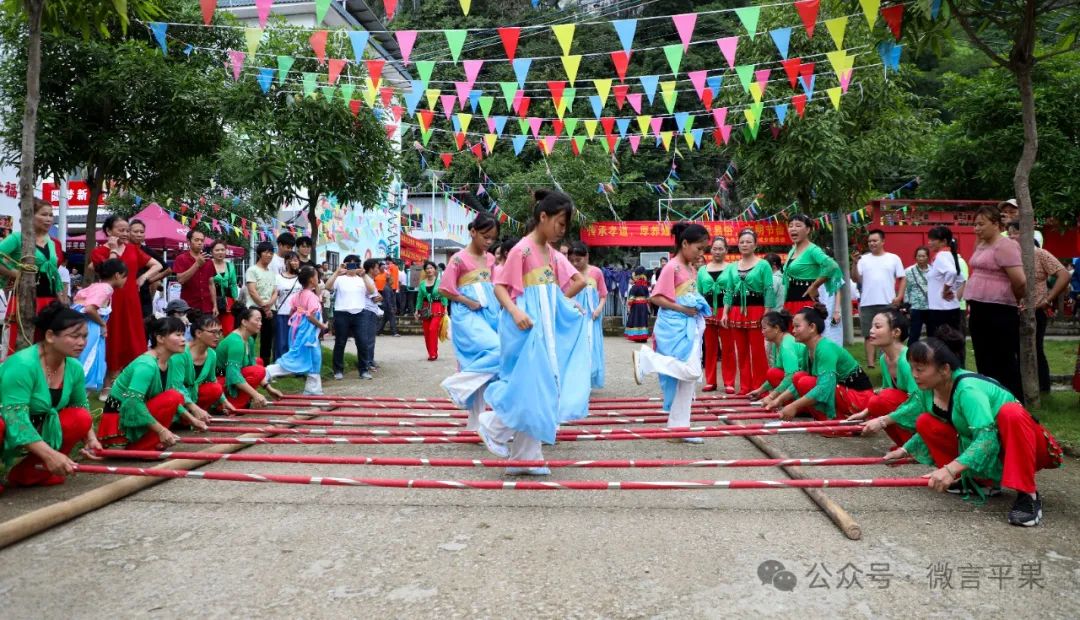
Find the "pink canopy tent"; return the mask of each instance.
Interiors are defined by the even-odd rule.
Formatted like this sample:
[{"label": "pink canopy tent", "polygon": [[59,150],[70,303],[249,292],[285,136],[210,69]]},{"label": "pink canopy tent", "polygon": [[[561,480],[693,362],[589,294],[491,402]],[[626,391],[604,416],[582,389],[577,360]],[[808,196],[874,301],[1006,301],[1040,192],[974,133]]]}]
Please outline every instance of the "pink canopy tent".
[{"label": "pink canopy tent", "polygon": [[[146,224],[146,245],[155,250],[174,252],[186,251],[189,247],[186,236],[189,229],[170,217],[171,216],[159,207],[155,202],[128,220],[138,219]],[[68,237],[67,250],[79,252],[85,250],[85,235]],[[242,247],[228,245],[229,257],[241,257],[245,255],[245,251]],[[106,235],[99,229],[96,233],[96,241],[99,246],[106,242]]]}]

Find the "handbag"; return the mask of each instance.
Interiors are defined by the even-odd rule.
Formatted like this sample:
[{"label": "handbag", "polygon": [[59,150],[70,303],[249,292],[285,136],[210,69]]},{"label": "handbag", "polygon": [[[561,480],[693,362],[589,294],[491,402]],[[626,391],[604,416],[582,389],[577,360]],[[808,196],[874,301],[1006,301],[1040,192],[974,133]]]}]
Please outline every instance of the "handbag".
[{"label": "handbag", "polygon": [[422,305],[419,313],[421,319],[426,320],[431,319],[433,315],[432,310],[432,305],[430,301],[425,301]]}]

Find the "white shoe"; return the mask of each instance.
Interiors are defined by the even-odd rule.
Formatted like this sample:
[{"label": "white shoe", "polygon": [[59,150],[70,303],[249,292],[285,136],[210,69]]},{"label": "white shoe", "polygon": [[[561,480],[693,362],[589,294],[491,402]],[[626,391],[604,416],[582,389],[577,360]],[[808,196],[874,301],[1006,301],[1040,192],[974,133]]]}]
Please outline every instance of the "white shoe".
[{"label": "white shoe", "polygon": [[365,373],[361,373],[360,378],[363,379],[368,380],[372,380],[375,378],[368,372],[363,372]]},{"label": "white shoe", "polygon": [[509,457],[510,452],[509,447],[506,443],[501,443],[496,441],[488,435],[483,425],[480,425],[477,432],[487,449],[494,455],[504,459]]},{"label": "white shoe", "polygon": [[339,380],[339,381],[344,379],[344,375],[340,372],[336,372],[333,377],[335,380]]}]

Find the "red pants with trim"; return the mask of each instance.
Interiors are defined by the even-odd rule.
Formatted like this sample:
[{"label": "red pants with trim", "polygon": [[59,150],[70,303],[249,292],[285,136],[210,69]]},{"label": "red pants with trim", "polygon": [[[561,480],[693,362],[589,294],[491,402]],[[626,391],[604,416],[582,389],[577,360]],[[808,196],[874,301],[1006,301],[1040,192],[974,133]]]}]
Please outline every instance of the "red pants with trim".
[{"label": "red pants with trim", "polygon": [[[866,408],[874,394],[873,390],[855,390],[842,385],[837,385],[835,392],[835,402],[836,420],[844,419]],[[817,386],[817,378],[804,371],[794,373],[793,382],[800,397],[804,396]],[[809,413],[815,420],[824,421],[829,419],[824,413],[810,408]]]},{"label": "red pants with trim", "polygon": [[[119,423],[119,412],[104,412],[99,422],[97,433],[102,444],[107,447],[119,447],[134,450],[156,450],[160,444],[158,434],[152,430],[148,430],[145,434],[136,441],[128,443],[126,438],[121,434]],[[178,408],[184,403],[184,395],[176,390],[166,390],[146,401],[146,406],[150,414],[158,423],[167,428],[171,426]]]},{"label": "red pants with trim", "polygon": [[[86,409],[80,408],[66,408],[58,411],[62,435],[62,444],[58,451],[66,455],[70,453],[76,443],[84,439],[92,426],[92,420],[90,412]],[[46,470],[40,470],[36,468],[43,461],[36,455],[30,453],[10,470],[7,477],[10,483],[17,486],[36,486],[49,480],[53,475]],[[6,431],[6,425],[0,417],[0,442]]]},{"label": "red pants with trim", "polygon": [[429,358],[436,359],[438,356],[439,335],[443,316],[446,310],[441,302],[432,302],[431,307],[432,317],[422,320],[423,334],[425,344]]},{"label": "red pants with trim", "polygon": [[204,383],[199,386],[197,405],[203,409],[209,411],[217,406],[217,404],[224,392],[224,387],[221,383],[213,382],[208,383]]},{"label": "red pants with trim", "polygon": [[[868,404],[868,420],[887,415],[893,412],[908,399],[908,393],[895,388],[885,388],[870,398]],[[898,446],[902,446],[913,436],[912,432],[897,425],[893,424],[885,428],[885,432],[894,442]]]},{"label": "red pants with trim", "polygon": [[225,301],[226,305],[226,309],[225,313],[221,314],[217,317],[222,328],[223,337],[228,335],[235,330],[235,318],[231,311],[235,303],[235,299],[227,297]]},{"label": "red pants with trim", "polygon": [[802,298],[794,301],[786,301],[784,304],[784,308],[790,312],[793,316],[800,310],[805,307],[810,307],[817,303],[813,300],[806,298]]},{"label": "red pants with trim", "polygon": [[[739,393],[745,394],[761,386],[766,379],[768,364],[764,339],[760,327],[760,320],[765,308],[761,306],[748,306],[745,315],[739,306],[734,306],[729,313],[729,322],[734,325],[730,328],[730,339],[735,348],[728,350],[736,353],[739,372]],[[733,364],[737,361],[732,359]]]},{"label": "red pants with trim", "polygon": [[[258,365],[245,367],[241,369],[241,374],[249,386],[257,390],[262,384],[266,377],[266,369],[263,365],[259,364]],[[246,408],[251,400],[251,396],[245,392],[237,390],[235,396],[230,396],[226,394],[226,400],[235,407],[239,409]],[[225,377],[218,377],[218,384],[225,388]]]},{"label": "red pants with trim", "polygon": [[705,385],[717,386],[717,364],[720,363],[723,383],[725,387],[734,387],[735,383],[737,365],[732,328],[722,328],[718,323],[707,320],[704,335],[704,357]]},{"label": "red pants with trim", "polygon": [[[996,420],[1001,448],[1000,458],[1003,463],[1001,486],[1021,492],[1036,493],[1035,474],[1039,470],[1060,467],[1062,450],[1054,438],[1018,403],[1007,403],[998,411]],[[915,429],[929,449],[936,466],[942,467],[958,457],[958,437],[954,427],[929,413],[924,413],[917,420]]]}]

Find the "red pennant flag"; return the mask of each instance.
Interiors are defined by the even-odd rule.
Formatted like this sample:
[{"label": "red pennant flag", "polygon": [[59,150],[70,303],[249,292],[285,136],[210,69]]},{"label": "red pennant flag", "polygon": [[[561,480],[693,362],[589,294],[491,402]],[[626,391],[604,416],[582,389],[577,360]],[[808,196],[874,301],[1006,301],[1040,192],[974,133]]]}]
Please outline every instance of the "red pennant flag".
[{"label": "red pennant flag", "polygon": [[400,122],[402,118],[404,109],[401,105],[395,105],[391,107],[392,114],[395,119],[395,121]]},{"label": "red pennant flag", "polygon": [[799,73],[800,77],[807,86],[811,85],[810,84],[810,80],[814,74],[815,63],[802,63],[799,69]]},{"label": "red pennant flag", "polygon": [[335,84],[339,77],[341,72],[348,61],[344,59],[330,59],[329,64],[328,83]]},{"label": "red pennant flag", "polygon": [[434,114],[431,110],[422,109],[417,112],[421,126],[422,131],[427,132],[433,120]]},{"label": "red pennant flag", "polygon": [[200,0],[202,15],[205,25],[209,25],[213,18],[213,14],[216,8],[217,0]]},{"label": "red pennant flag", "polygon": [[794,3],[796,9],[803,23],[807,33],[808,38],[812,38],[818,15],[820,0],[801,0]]},{"label": "red pennant flag", "polygon": [[471,150],[475,157],[480,161],[483,157],[482,148],[482,144],[476,143],[478,144],[473,145],[470,150]]},{"label": "red pennant flag", "polygon": [[705,106],[706,110],[711,111],[712,107],[713,97],[712,91],[709,87],[703,90],[702,102]]},{"label": "red pennant flag", "polygon": [[398,127],[396,124],[389,124],[385,126],[387,138],[388,140],[392,138],[393,135],[396,131]]},{"label": "red pennant flag", "polygon": [[805,94],[800,93],[792,97],[792,102],[800,118],[804,116],[806,104],[807,99]]},{"label": "red pennant flag", "polygon": [[577,141],[573,140],[570,140],[570,144],[572,153],[576,156],[580,156],[580,150],[578,147]]},{"label": "red pennant flag", "polygon": [[463,132],[458,132],[455,136],[456,143],[459,150],[463,149],[465,145],[466,137]]},{"label": "red pennant flag", "polygon": [[792,88],[796,88],[797,84],[798,76],[801,65],[801,57],[786,59],[781,63]]},{"label": "red pennant flag", "polygon": [[551,93],[551,97],[556,106],[560,105],[566,85],[566,81],[548,81],[547,84]]},{"label": "red pennant flag", "polygon": [[780,125],[774,124],[771,126],[771,130],[772,136],[774,140],[778,139],[781,129]]},{"label": "red pennant flag", "polygon": [[388,20],[392,20],[396,11],[398,0],[385,0],[383,2],[387,17]]},{"label": "red pennant flag", "polygon": [[531,99],[532,98],[523,96],[519,101],[517,108],[517,115],[521,118],[525,118],[527,115]]},{"label": "red pennant flag", "polygon": [[380,89],[381,100],[384,108],[389,108],[394,92],[392,87],[384,87]]},{"label": "red pennant flag", "polygon": [[901,37],[901,27],[904,10],[904,4],[898,4],[881,9],[881,15],[894,35],[895,39],[899,41]]},{"label": "red pennant flag", "polygon": [[452,162],[452,153],[442,153],[441,156],[442,163],[444,164],[444,168],[449,168]]},{"label": "red pennant flag", "polygon": [[365,61],[369,76],[372,81],[374,88],[378,88],[380,83],[381,77],[385,63],[385,61],[380,59],[373,59]]},{"label": "red pennant flag", "polygon": [[328,34],[328,30],[318,30],[311,35],[309,42],[313,50],[320,65],[325,64],[326,48]]},{"label": "red pennant flag", "polygon": [[611,58],[621,83],[625,78],[631,53],[630,52],[614,51],[611,54]]},{"label": "red pennant flag", "polygon": [[615,152],[617,143],[617,138],[609,133],[606,137],[607,142],[610,150],[613,154]]},{"label": "red pennant flag", "polygon": [[560,136],[564,129],[564,121],[561,119],[555,119],[551,121],[551,122],[555,137],[556,136]]},{"label": "red pennant flag", "polygon": [[603,117],[600,121],[605,133],[609,136],[611,136],[613,131],[615,121],[615,117]]},{"label": "red pennant flag", "polygon": [[514,27],[500,27],[498,32],[501,39],[509,61],[513,61],[515,57],[520,35],[520,28]]},{"label": "red pennant flag", "polygon": [[624,106],[629,89],[629,85],[622,84],[616,85],[612,88],[618,109],[621,110]]}]

